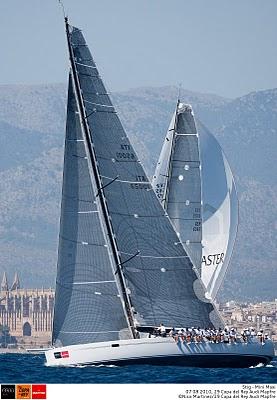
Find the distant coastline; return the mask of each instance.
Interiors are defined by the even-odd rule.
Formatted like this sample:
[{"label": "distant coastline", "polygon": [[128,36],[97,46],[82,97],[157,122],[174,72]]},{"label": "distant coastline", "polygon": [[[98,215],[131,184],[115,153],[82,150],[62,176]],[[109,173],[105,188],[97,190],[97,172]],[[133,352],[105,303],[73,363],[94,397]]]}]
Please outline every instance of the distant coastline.
[{"label": "distant coastline", "polygon": [[25,354],[27,353],[26,349],[18,348],[12,348],[14,349],[8,348],[0,348],[0,354],[11,353],[25,353]]}]

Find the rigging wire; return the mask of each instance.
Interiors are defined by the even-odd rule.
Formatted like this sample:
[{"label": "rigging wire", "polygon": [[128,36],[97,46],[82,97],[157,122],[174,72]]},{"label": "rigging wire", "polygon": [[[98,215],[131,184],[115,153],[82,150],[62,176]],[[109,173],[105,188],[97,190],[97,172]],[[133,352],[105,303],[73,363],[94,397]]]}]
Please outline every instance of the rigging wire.
[{"label": "rigging wire", "polygon": [[117,267],[115,274],[116,275],[119,271],[120,267],[122,270],[122,266],[126,263],[133,259],[134,258],[138,255],[140,254],[140,250],[139,249],[136,253],[126,260],[118,264]]},{"label": "rigging wire", "polygon": [[110,185],[114,182],[119,178],[118,174],[116,177],[106,184],[102,186],[99,188],[97,193],[95,197],[98,197],[101,191],[105,188]]},{"label": "rigging wire", "polygon": [[181,102],[180,101],[180,98],[182,86],[182,83],[179,83],[178,90],[178,96],[177,101]]},{"label": "rigging wire", "polygon": [[65,9],[63,2],[60,0],[58,0],[58,2],[61,8],[63,15],[64,19],[65,19],[67,15],[66,16]]}]

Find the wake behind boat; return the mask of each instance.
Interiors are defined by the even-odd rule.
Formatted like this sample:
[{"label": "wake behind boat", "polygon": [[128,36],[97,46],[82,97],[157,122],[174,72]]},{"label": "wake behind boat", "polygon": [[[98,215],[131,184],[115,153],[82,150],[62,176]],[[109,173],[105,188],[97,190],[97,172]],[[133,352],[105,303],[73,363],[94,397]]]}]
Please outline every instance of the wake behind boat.
[{"label": "wake behind boat", "polygon": [[149,363],[177,364],[199,366],[250,366],[259,362],[268,363],[273,356],[272,342],[247,344],[204,343],[192,343],[176,342],[173,337],[144,337],[143,327],[158,326],[161,322],[168,327],[218,327],[223,323],[212,302],[205,297],[205,290],[196,270],[183,246],[176,246],[178,237],[166,212],[161,205],[122,126],[82,34],[78,28],[70,26],[65,20],[71,70],[69,78],[62,200],[55,304],[52,341],[54,348],[45,352],[48,366],[67,365]]}]

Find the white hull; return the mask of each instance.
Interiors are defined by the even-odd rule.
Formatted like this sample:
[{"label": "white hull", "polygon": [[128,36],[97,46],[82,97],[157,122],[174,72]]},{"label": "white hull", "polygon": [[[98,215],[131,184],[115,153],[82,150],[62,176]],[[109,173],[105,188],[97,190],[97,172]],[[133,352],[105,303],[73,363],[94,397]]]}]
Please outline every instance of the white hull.
[{"label": "white hull", "polygon": [[102,364],[114,364],[119,365],[132,364],[157,364],[178,365],[202,367],[249,367],[262,363],[266,364],[271,361],[274,356],[274,352],[273,343],[269,340],[263,345],[256,341],[247,344],[241,343],[234,344],[205,342],[188,344],[179,342],[175,343],[174,339],[169,337],[164,338],[163,337],[151,338],[123,340],[108,342],[104,342],[67,346],[66,347],[54,348],[45,352],[47,366],[66,366],[79,365]]}]

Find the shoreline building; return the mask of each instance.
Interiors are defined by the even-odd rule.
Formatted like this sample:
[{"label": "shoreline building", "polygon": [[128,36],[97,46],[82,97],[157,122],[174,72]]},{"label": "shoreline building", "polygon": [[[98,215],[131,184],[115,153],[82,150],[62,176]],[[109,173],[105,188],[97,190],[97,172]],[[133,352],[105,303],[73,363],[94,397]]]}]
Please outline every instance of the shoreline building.
[{"label": "shoreline building", "polygon": [[4,271],[0,289],[0,325],[8,326],[10,335],[16,338],[18,345],[27,345],[44,346],[49,344],[51,339],[52,324],[54,305],[54,299],[55,293],[53,289],[24,289],[20,287],[20,279],[16,272],[12,285],[9,287],[6,274]]}]

